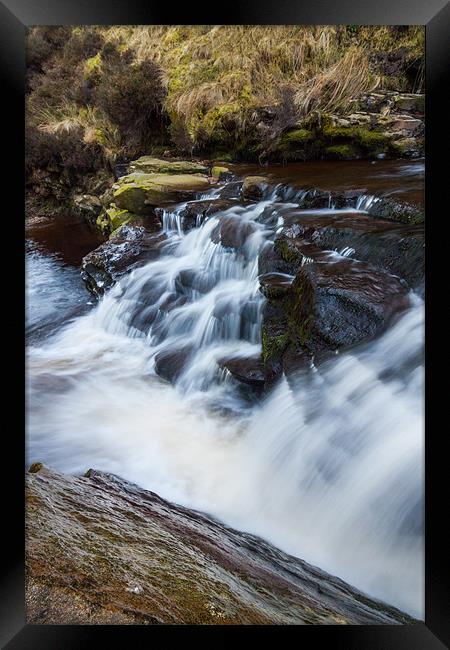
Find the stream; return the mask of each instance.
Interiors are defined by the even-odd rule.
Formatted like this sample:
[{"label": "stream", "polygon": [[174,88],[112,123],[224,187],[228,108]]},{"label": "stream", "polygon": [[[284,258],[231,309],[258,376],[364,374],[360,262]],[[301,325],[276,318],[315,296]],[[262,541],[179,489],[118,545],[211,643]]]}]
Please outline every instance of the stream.
[{"label": "stream", "polygon": [[[421,619],[424,615],[423,536],[423,389],[424,301],[412,293],[409,308],[381,337],[339,355],[307,374],[288,381],[283,376],[269,392],[260,393],[244,388],[220,364],[221,359],[247,357],[261,352],[261,312],[265,298],[259,290],[258,255],[295,203],[298,192],[307,187],[365,191],[365,197],[355,208],[363,211],[374,195],[386,194],[420,203],[423,191],[423,161],[381,161],[348,163],[299,163],[267,170],[274,182],[290,186],[290,191],[278,189],[259,202],[234,207],[212,216],[185,233],[180,225],[180,206],[165,210],[162,218],[166,238],[159,257],[126,275],[97,304],[85,288],[78,272],[82,257],[102,241],[82,224],[64,220],[27,229],[27,462],[40,461],[65,473],[83,473],[91,467],[114,473],[179,504],[206,512],[231,526],[263,537],[278,547]],[[214,232],[224,214],[251,230],[241,250],[235,251],[214,242]],[[156,373],[161,359],[173,355],[182,362],[171,384]],[[238,166],[237,173],[254,173],[252,166]],[[274,209],[278,218],[269,222],[262,217]],[[342,250],[331,254],[344,256],[358,252]]]}]

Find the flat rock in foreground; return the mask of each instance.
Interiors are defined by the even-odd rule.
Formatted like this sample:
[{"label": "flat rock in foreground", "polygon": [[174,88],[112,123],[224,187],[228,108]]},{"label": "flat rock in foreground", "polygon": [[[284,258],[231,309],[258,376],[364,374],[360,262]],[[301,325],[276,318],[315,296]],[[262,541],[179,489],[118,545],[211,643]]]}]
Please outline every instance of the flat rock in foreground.
[{"label": "flat rock in foreground", "polygon": [[396,609],[371,599],[342,581],[276,549],[259,538],[233,530],[203,514],[169,503],[158,496],[109,474],[91,470],[83,477],[64,476],[36,463],[26,476],[26,516],[27,616],[29,623],[40,624],[399,624],[415,622]]}]

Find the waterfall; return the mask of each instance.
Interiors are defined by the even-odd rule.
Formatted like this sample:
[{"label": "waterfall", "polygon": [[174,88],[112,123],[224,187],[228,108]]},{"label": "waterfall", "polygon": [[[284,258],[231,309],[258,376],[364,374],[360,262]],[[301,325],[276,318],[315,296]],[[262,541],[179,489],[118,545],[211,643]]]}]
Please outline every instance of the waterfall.
[{"label": "waterfall", "polygon": [[[182,205],[163,212],[163,227],[167,235],[160,257],[127,275],[107,293],[93,310],[72,321],[51,338],[28,348],[28,402],[27,453],[29,460],[41,460],[63,471],[80,473],[92,466],[118,474],[179,503],[208,512],[234,526],[259,535],[290,552],[419,617],[423,615],[423,541],[422,518],[423,476],[423,303],[413,296],[413,306],[383,336],[349,353],[341,354],[309,374],[288,381],[284,378],[262,399],[245,400],[235,380],[219,365],[222,359],[259,355],[261,349],[260,330],[264,298],[258,287],[258,254],[302,194],[278,187],[260,202],[233,206],[202,221],[186,233],[183,228]],[[177,366],[172,383],[161,378],[156,371],[167,360]],[[217,233],[225,222],[240,244],[231,248]],[[355,208],[367,209],[374,197],[361,197]],[[343,248],[340,255],[352,255],[353,249]]]}]

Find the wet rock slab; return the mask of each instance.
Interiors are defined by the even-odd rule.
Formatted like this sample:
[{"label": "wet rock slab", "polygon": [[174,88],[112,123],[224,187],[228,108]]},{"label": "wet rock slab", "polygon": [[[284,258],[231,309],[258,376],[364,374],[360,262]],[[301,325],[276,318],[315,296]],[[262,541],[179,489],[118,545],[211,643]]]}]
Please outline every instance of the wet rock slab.
[{"label": "wet rock slab", "polygon": [[155,358],[155,370],[158,375],[169,382],[174,382],[182,373],[189,359],[192,352],[191,346],[182,346],[178,347],[174,347],[158,352]]},{"label": "wet rock slab", "polygon": [[307,240],[324,250],[334,250],[345,253],[352,257],[372,264],[404,279],[410,287],[416,290],[423,286],[425,269],[425,253],[424,228],[422,224],[410,225],[390,222],[361,213],[350,213],[338,212],[326,215],[309,215],[299,212],[290,215],[291,227],[284,229],[276,245],[281,252],[288,248],[295,257],[295,241]]},{"label": "wet rock slab", "polygon": [[[338,255],[321,249],[309,240],[287,237],[276,241],[272,256],[269,260],[274,270],[260,277],[261,289],[268,299],[263,309],[262,336],[263,362],[275,372],[294,368],[296,357],[302,367],[308,359],[324,360],[337,350],[345,350],[381,334],[395,318],[410,306],[408,286],[405,282],[388,272],[371,264]],[[288,261],[291,265],[294,280],[279,272],[277,265],[277,253],[283,266]],[[289,357],[289,364],[283,363]]]},{"label": "wet rock slab", "polygon": [[400,202],[393,199],[385,198],[381,198],[373,203],[368,210],[368,211],[372,216],[407,224],[423,224],[425,219],[424,211],[416,206],[405,202]]},{"label": "wet rock slab", "polygon": [[28,623],[37,624],[409,624],[414,622],[409,616],[392,607],[370,598],[339,579],[284,553],[257,537],[231,529],[204,514],[171,503],[113,475],[93,470],[83,477],[66,476],[36,464],[26,476],[26,602]]},{"label": "wet rock slab", "polygon": [[[183,232],[187,232],[199,226],[208,218],[237,204],[235,200],[218,199],[212,200],[204,199],[202,200],[198,200],[188,201],[183,209],[179,213]],[[156,208],[155,213],[160,216],[163,214],[163,208]]]},{"label": "wet rock slab", "polygon": [[152,220],[138,221],[121,226],[107,241],[83,258],[81,268],[81,276],[90,292],[99,297],[126,273],[155,258],[159,255],[161,245],[165,240],[165,236],[159,229],[161,224],[157,218]]},{"label": "wet rock slab", "polygon": [[365,263],[358,263],[352,260],[342,259],[330,264],[306,264],[297,276],[294,285],[295,300],[293,317],[298,319],[300,340],[313,352],[328,347],[338,349],[348,347],[378,334],[386,328],[393,316],[406,309],[410,305],[407,289],[398,279]]},{"label": "wet rock slab", "polygon": [[229,371],[234,378],[245,384],[257,387],[263,387],[267,379],[266,370],[259,355],[254,357],[247,357],[224,359],[219,362],[219,366]]},{"label": "wet rock slab", "polygon": [[251,235],[257,230],[257,226],[251,221],[246,220],[233,216],[224,216],[213,230],[211,234],[211,238],[214,243],[220,243],[227,248],[240,249]]},{"label": "wet rock slab", "polygon": [[192,161],[175,160],[169,159],[160,159],[150,156],[143,156],[130,163],[129,168],[130,172],[152,173],[165,174],[208,174],[208,167],[200,163]]}]

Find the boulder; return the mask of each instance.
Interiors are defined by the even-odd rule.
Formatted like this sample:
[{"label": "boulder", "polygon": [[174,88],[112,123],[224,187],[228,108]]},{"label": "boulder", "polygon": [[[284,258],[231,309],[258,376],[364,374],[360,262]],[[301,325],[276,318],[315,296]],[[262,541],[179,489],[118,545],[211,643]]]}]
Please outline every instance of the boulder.
[{"label": "boulder", "polygon": [[182,346],[178,348],[165,349],[155,355],[155,370],[158,375],[170,382],[174,382],[181,375],[190,356],[192,351],[191,346]]},{"label": "boulder", "polygon": [[248,176],[243,180],[242,191],[242,197],[246,200],[260,200],[263,196],[264,192],[268,185],[268,181],[266,177],[260,176]]},{"label": "boulder", "polygon": [[395,109],[404,112],[410,112],[414,114],[423,114],[425,110],[425,94],[420,94],[405,93],[403,94],[399,94],[393,97],[393,102]]},{"label": "boulder", "polygon": [[214,243],[221,243],[224,247],[237,249],[242,248],[249,236],[253,234],[258,229],[254,222],[233,216],[223,216],[211,234],[211,238]]},{"label": "boulder", "polygon": [[401,157],[413,158],[424,157],[424,138],[416,137],[402,137],[396,140],[391,143],[391,150],[396,154]]},{"label": "boulder", "polygon": [[97,196],[86,194],[79,195],[75,195],[72,200],[72,212],[76,215],[81,217],[91,225],[95,225],[97,219],[102,209],[102,204],[100,200]]},{"label": "boulder", "polygon": [[211,170],[211,176],[216,179],[220,181],[228,181],[232,179],[233,175],[227,167],[219,166],[213,166]]},{"label": "boulder", "polygon": [[265,364],[275,372],[280,372],[286,355],[297,358],[303,363],[305,359],[314,357],[324,359],[335,351],[347,349],[379,334],[386,328],[393,318],[409,306],[408,288],[405,282],[393,275],[373,265],[323,251],[314,244],[305,240],[284,237],[281,252],[288,255],[295,280],[287,279],[284,285],[280,274],[272,273],[270,277],[280,281],[273,293],[266,285],[261,287],[268,298],[263,310],[262,335],[262,357]]},{"label": "boulder", "polygon": [[424,211],[423,209],[409,203],[396,201],[395,199],[382,198],[372,203],[368,210],[369,214],[376,217],[406,224],[419,224],[424,223],[425,219]]},{"label": "boulder", "polygon": [[165,239],[165,235],[158,231],[158,222],[153,224],[153,229],[147,224],[136,222],[132,224],[126,224],[117,229],[108,240],[83,258],[81,268],[81,276],[90,292],[95,296],[99,297],[126,273],[158,256],[160,247]]},{"label": "boulder", "polygon": [[257,387],[263,387],[266,381],[266,370],[259,355],[256,357],[246,357],[226,359],[220,361],[219,366],[229,371],[235,379],[245,384]]},{"label": "boulder", "polygon": [[334,350],[347,348],[375,336],[385,329],[394,315],[406,309],[409,305],[408,291],[398,278],[365,263],[343,258],[327,264],[305,264],[294,280],[289,313],[293,328],[291,332],[301,347],[312,353],[328,348]]},{"label": "boulder", "polygon": [[97,218],[96,223],[97,226],[104,235],[108,235],[121,226],[139,217],[126,210],[119,209],[113,204],[108,207],[104,208]]},{"label": "boulder", "polygon": [[118,208],[127,210],[137,214],[146,214],[152,212],[155,207],[168,203],[189,200],[197,192],[205,191],[211,187],[207,177],[199,174],[162,174],[132,173],[122,178],[113,186],[114,192],[114,201]]},{"label": "boulder", "polygon": [[267,273],[259,276],[260,288],[261,292],[268,298],[277,298],[285,296],[291,289],[296,276],[278,272],[273,272],[271,273]]},{"label": "boulder", "polygon": [[423,287],[425,267],[424,225],[406,225],[375,218],[363,213],[346,213],[341,211],[333,214],[308,216],[300,212],[296,223],[292,214],[290,218],[293,226],[284,229],[277,239],[276,248],[293,261],[298,253],[298,264],[302,258],[301,250],[296,251],[295,244],[296,238],[304,247],[304,239],[324,250],[334,250],[348,254],[352,257],[372,264],[404,279],[415,290]]},{"label": "boulder", "polygon": [[242,181],[232,181],[223,186],[218,190],[217,195],[221,199],[240,199],[242,195],[242,185],[243,185]]},{"label": "boulder", "polygon": [[173,160],[164,160],[149,156],[143,156],[138,159],[131,162],[128,167],[130,173],[136,172],[145,173],[168,174],[208,174],[208,169],[204,164],[193,161]]},{"label": "boulder", "polygon": [[411,136],[415,134],[419,134],[422,135],[424,130],[424,124],[422,120],[408,115],[396,115],[393,119],[389,126],[390,130],[396,133],[400,133],[404,136]]},{"label": "boulder", "polygon": [[395,608],[369,597],[338,578],[281,551],[259,537],[230,528],[205,514],[172,503],[117,476],[92,469],[83,476],[65,476],[44,466],[36,473],[26,473],[26,597],[27,621],[31,624],[128,624],[143,625],[166,624],[316,624],[412,624],[417,622]]}]

